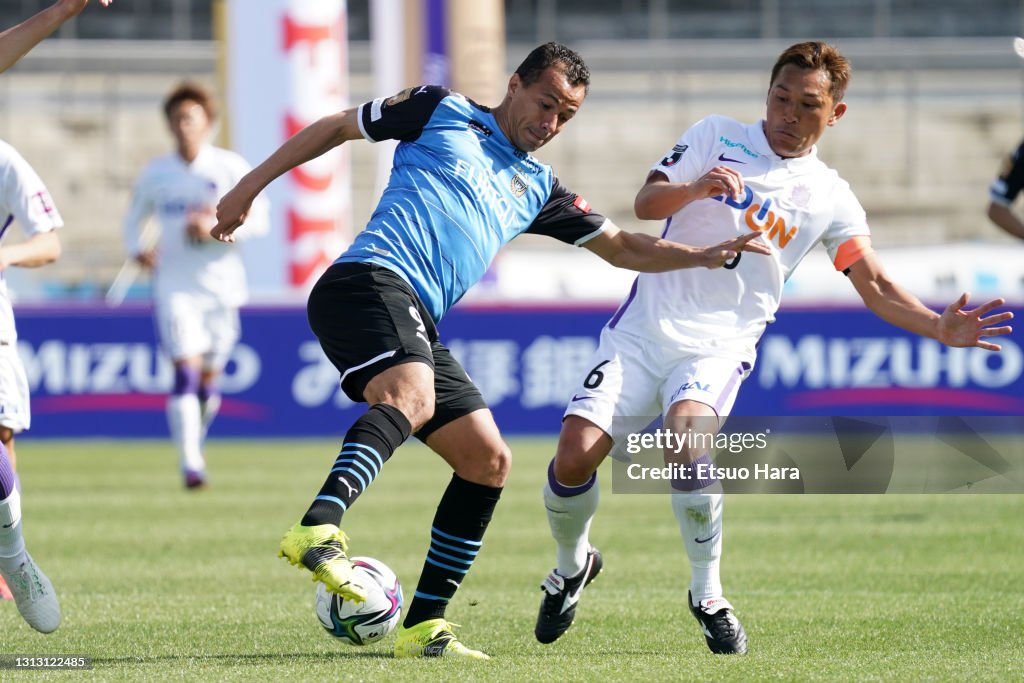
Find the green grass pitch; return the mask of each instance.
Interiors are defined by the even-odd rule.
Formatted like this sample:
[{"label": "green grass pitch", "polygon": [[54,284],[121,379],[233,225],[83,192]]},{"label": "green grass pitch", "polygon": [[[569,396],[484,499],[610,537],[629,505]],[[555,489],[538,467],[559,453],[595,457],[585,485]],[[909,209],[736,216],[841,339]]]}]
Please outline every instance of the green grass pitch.
[{"label": "green grass pitch", "polygon": [[[478,561],[448,611],[465,643],[492,654],[490,663],[391,659],[392,638],[361,649],[336,643],[323,632],[312,611],[313,583],[275,555],[279,537],[305,510],[334,457],[337,445],[330,441],[215,441],[208,446],[212,488],[195,494],[181,489],[172,448],[164,442],[50,442],[24,438],[18,447],[29,548],[59,589],[65,622],[52,636],[38,635],[20,620],[12,603],[0,604],[0,654],[90,655],[93,680],[475,680],[498,681],[549,680],[1003,680],[1021,675],[1024,652],[1024,495],[732,496],[726,500],[724,584],[750,637],[750,655],[732,658],[711,656],[684,603],[689,570],[668,501],[657,495],[613,495],[607,484],[591,538],[605,553],[605,572],[584,594],[573,629],[554,645],[540,646],[531,635],[540,598],[539,584],[554,562],[540,494],[552,440],[513,440],[513,472]],[[395,569],[411,597],[428,542],[429,521],[450,474],[441,460],[419,445],[404,446],[345,520],[354,553],[379,557]],[[55,679],[69,673],[20,675]]]}]

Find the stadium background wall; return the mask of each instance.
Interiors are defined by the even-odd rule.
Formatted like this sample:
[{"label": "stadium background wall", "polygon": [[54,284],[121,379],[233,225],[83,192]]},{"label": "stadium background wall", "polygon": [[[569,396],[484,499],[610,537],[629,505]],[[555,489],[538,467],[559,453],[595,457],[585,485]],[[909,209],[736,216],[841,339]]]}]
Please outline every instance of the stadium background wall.
[{"label": "stadium background wall", "polygon": [[[906,334],[859,308],[821,309],[785,307],[760,343],[757,365],[741,391],[735,415],[1024,415],[1024,352],[1013,336],[1002,340],[1004,351],[997,355],[978,349],[952,349]],[[150,309],[141,305],[115,310],[86,307],[18,309],[19,349],[26,366],[32,400],[32,437],[57,438],[90,436],[165,437],[164,403],[174,375],[157,348]],[[605,306],[581,307],[461,306],[450,313],[441,326],[442,337],[483,391],[506,434],[552,434],[557,432],[566,399],[588,371],[598,332],[613,311]],[[341,436],[359,411],[337,389],[337,373],[326,360],[308,328],[302,308],[252,307],[242,310],[243,338],[223,378],[224,405],[211,437]]]}]

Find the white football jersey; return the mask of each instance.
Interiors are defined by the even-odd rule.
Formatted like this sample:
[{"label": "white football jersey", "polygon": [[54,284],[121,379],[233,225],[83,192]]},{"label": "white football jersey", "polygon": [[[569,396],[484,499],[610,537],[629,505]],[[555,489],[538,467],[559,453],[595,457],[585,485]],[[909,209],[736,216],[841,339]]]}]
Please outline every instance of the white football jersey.
[{"label": "white football jersey", "polygon": [[[14,148],[5,142],[0,141],[0,222],[0,239],[6,235],[12,223],[16,221],[25,235],[29,238],[36,234],[52,231],[63,226],[63,221],[48,191],[36,172]],[[13,313],[5,279],[0,270],[0,341],[13,344],[16,333]]]},{"label": "white football jersey", "polygon": [[[131,254],[139,253],[147,247],[142,236],[142,224],[153,214],[158,220],[157,265],[153,274],[154,297],[163,300],[177,293],[208,296],[228,306],[240,306],[247,300],[248,292],[243,263],[237,246],[213,240],[193,244],[187,237],[186,226],[189,213],[214,210],[220,198],[250,170],[248,163],[237,153],[205,144],[190,164],[176,152],[159,157],[147,165],[136,182],[130,207],[124,222],[126,249]],[[267,230],[267,207],[264,198],[257,198],[246,222],[246,229],[238,235],[255,236]]]},{"label": "white football jersey", "polygon": [[[693,268],[638,276],[628,296],[608,325],[688,351],[753,362],[756,343],[779,307],[783,285],[800,261],[819,242],[823,242],[837,270],[843,270],[870,251],[870,236],[865,213],[848,184],[818,158],[815,149],[803,157],[782,158],[772,152],[760,122],[748,126],[725,116],[710,116],[693,125],[652,171],[663,173],[672,182],[693,182],[718,165],[733,167],[743,176],[746,195],[737,200],[723,196],[692,201],[668,219],[662,237],[695,246],[711,246],[759,229],[773,254],[742,253],[734,268]],[[840,278],[821,286],[846,286]]]}]

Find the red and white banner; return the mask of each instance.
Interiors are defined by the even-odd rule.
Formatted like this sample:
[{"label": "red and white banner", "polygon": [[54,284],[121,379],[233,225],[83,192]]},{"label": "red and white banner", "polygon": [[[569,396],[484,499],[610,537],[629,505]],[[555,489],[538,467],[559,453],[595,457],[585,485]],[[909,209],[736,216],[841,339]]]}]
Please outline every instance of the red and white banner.
[{"label": "red and white banner", "polygon": [[[229,145],[256,166],[292,135],[325,115],[350,107],[348,99],[346,0],[228,0],[224,21],[225,66],[224,79],[227,91]],[[264,190],[271,203],[271,236],[243,245],[253,297],[264,300],[306,291],[352,237],[350,163],[348,149],[343,145],[293,170]]]}]

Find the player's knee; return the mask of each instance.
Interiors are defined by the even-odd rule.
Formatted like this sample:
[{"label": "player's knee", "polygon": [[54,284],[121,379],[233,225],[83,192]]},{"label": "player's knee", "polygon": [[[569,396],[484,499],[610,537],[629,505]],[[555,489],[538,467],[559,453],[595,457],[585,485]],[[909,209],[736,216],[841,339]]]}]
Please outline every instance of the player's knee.
[{"label": "player's knee", "polygon": [[409,391],[384,402],[389,403],[398,409],[408,420],[414,433],[422,427],[434,416],[435,400],[433,388],[420,391]]},{"label": "player's knee", "polygon": [[611,439],[599,428],[585,420],[571,416],[563,425],[553,463],[553,471],[556,481],[566,486],[579,486],[589,481],[597,468],[610,451],[612,444]]},{"label": "player's knee", "polygon": [[511,467],[512,457],[511,448],[502,440],[499,445],[492,452],[489,458],[490,470],[494,479],[499,482],[494,485],[503,485],[508,476]]},{"label": "player's knee", "polygon": [[459,475],[473,482],[490,486],[499,487],[504,485],[510,471],[512,456],[511,450],[503,440],[499,439],[495,441],[489,441],[475,453],[465,469],[465,473]]},{"label": "player's knee", "polygon": [[369,382],[363,392],[364,398],[369,405],[383,403],[393,406],[403,414],[410,423],[413,432],[417,431],[433,417],[436,401],[435,396],[433,371],[429,366],[418,363],[407,363],[384,371]]},{"label": "player's knee", "polygon": [[579,451],[570,451],[560,450],[556,455],[553,466],[553,472],[557,482],[566,486],[579,486],[588,482],[596,470],[596,466],[586,453]]}]

